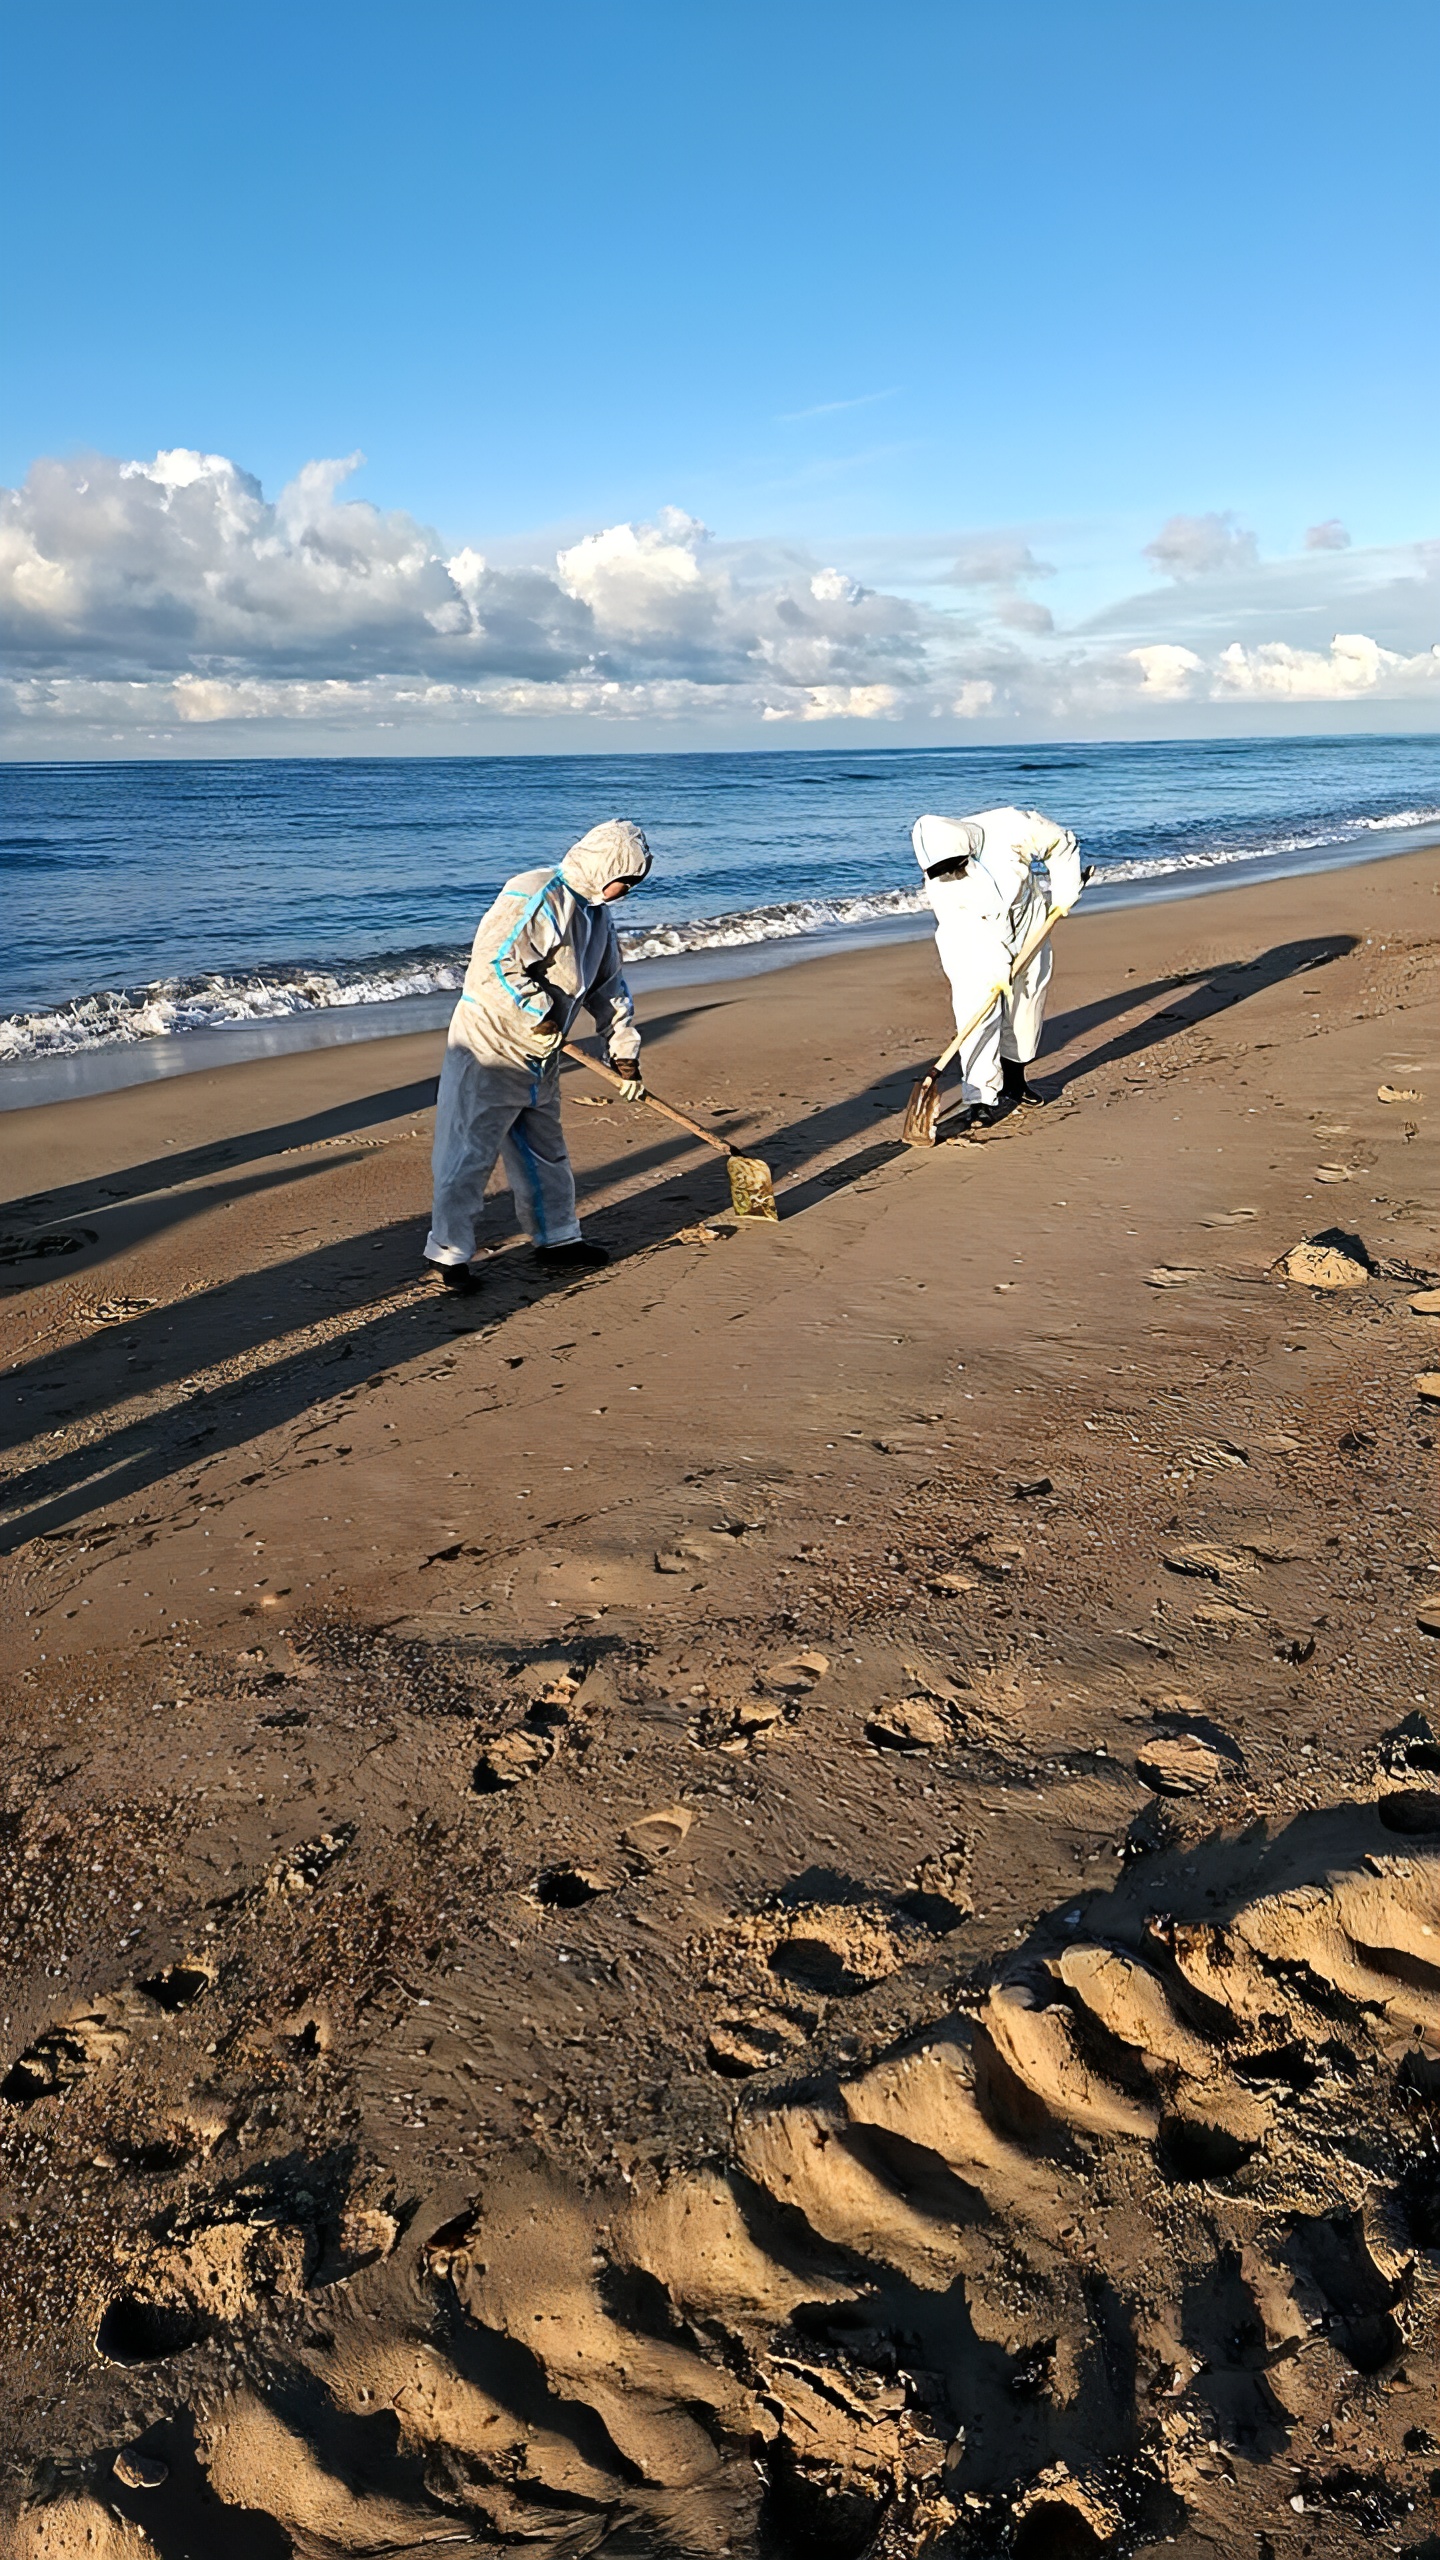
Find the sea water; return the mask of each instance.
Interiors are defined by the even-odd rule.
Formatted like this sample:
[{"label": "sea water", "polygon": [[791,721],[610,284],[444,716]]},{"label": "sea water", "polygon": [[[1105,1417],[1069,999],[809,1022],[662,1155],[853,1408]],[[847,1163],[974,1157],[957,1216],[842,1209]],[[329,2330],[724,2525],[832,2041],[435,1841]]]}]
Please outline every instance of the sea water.
[{"label": "sea water", "polygon": [[913,750],[878,747],[668,755],[37,764],[0,767],[0,857],[7,917],[0,953],[0,1106],[264,1050],[443,1021],[479,917],[507,876],[557,859],[593,823],[618,814],[643,824],[655,855],[652,876],[618,916],[627,959],[644,978],[706,975],[928,927],[908,832],[924,810],[959,814],[1007,801],[1037,807],[1073,828],[1097,873],[1091,899],[1148,898],[1363,858],[1432,839],[1440,826],[1440,742],[1433,736]]}]

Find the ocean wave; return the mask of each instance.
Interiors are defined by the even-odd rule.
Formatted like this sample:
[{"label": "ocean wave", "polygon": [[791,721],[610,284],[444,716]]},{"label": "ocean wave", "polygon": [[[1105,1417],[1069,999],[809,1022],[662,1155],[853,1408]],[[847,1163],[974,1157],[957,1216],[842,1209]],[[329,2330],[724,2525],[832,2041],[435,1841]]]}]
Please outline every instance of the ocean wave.
[{"label": "ocean wave", "polygon": [[686,922],[662,923],[620,934],[622,953],[627,963],[821,933],[921,912],[926,904],[922,889],[905,888],[841,897],[772,904]]},{"label": "ocean wave", "polygon": [[349,968],[277,970],[229,975],[221,973],[155,982],[134,990],[103,990],[44,1012],[18,1013],[0,1019],[0,1064],[288,1017],[342,1007],[385,1004],[406,997],[460,990],[467,962],[463,956],[368,961]]},{"label": "ocean wave", "polygon": [[1421,807],[1393,814],[1328,822],[1320,832],[1268,835],[1259,842],[1180,849],[1148,857],[1125,857],[1103,862],[1098,876],[1102,882],[1163,877],[1180,873],[1285,857],[1296,853],[1336,849],[1375,832],[1407,830],[1440,823],[1439,807]]},{"label": "ocean wave", "polygon": [[[467,954],[427,951],[378,956],[330,968],[295,966],[163,980],[130,990],[102,990],[47,1010],[0,1016],[0,1065],[336,1009],[385,1005],[404,998],[458,992],[463,984]],[[689,920],[662,921],[620,932],[627,964],[812,936],[915,918],[925,911],[925,892],[918,886],[781,902]],[[1391,814],[1328,822],[1319,830],[1267,836],[1256,842],[1171,848],[1153,855],[1099,857],[1097,887],[1239,866],[1333,848],[1376,833],[1440,824],[1440,807],[1419,807]]]}]

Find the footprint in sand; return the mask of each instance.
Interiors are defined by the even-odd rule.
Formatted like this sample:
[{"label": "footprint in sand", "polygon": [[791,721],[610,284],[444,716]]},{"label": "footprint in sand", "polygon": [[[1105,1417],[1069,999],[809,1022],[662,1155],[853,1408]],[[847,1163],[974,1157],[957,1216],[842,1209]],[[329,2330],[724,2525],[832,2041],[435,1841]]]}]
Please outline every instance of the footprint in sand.
[{"label": "footprint in sand", "polygon": [[476,1763],[471,1782],[472,1791],[478,1794],[492,1794],[506,1792],[536,1774],[554,1755],[555,1743],[549,1736],[517,1728],[495,1737],[482,1751]]},{"label": "footprint in sand", "polygon": [[696,1819],[692,1810],[674,1805],[639,1818],[622,1833],[622,1844],[643,1871],[655,1867],[685,1841]]},{"label": "footprint in sand", "polygon": [[[156,2362],[214,2326],[243,2322],[266,2342],[246,2384],[207,2401],[199,2454],[222,2514],[275,2516],[292,2540],[357,2551],[441,2531],[454,2507],[415,2508],[420,2478],[463,2479],[467,2521],[551,2559],[601,2543],[712,2554],[760,2547],[762,2522],[813,2550],[919,2549],[922,2523],[909,2498],[944,2465],[947,2498],[965,2502],[967,2549],[1075,2556],[1184,2538],[1236,2549],[1236,2473],[1265,2462],[1272,2504],[1291,2496],[1302,2447],[1374,2425],[1389,2393],[1428,2375],[1440,2172],[1415,2099],[1440,2043],[1440,1788],[1414,1784],[1147,1857],[1105,1892],[1037,1916],[1023,1948],[867,2058],[803,2080],[810,2020],[907,1959],[894,1920],[858,1904],[768,1910],[730,1932],[721,1953],[770,1977],[731,1991],[710,2032],[711,2068],[744,2082],[721,2156],[644,2181],[496,2159],[479,2212],[458,2218],[425,2271],[404,2257],[319,2366],[289,2325],[307,2277],[306,2234],[286,2216],[170,2234],[130,2268],[101,2325],[101,2351],[124,2363]],[[337,2489],[333,2450],[360,2419],[373,2441],[355,2485]]]},{"label": "footprint in sand", "polygon": [[177,2014],[190,2006],[211,1988],[215,1979],[213,1967],[197,1963],[172,1963],[135,1986],[142,1995],[167,2014]]},{"label": "footprint in sand", "polygon": [[568,1910],[580,1909],[612,1888],[615,1880],[597,1869],[566,1865],[544,1869],[537,1877],[532,1889],[533,1899],[544,1907]]},{"label": "footprint in sand", "polygon": [[0,2100],[24,2108],[40,2100],[59,2096],[94,2071],[115,2065],[129,2049],[130,2037],[108,2008],[98,2007],[77,2012],[44,2032],[12,2064],[0,2082]]},{"label": "footprint in sand", "polygon": [[769,2068],[795,2054],[807,2041],[811,2026],[802,2015],[784,2008],[766,2005],[742,2009],[716,2020],[707,2037],[707,2055],[714,2070],[728,2077],[745,2077]]},{"label": "footprint in sand", "polygon": [[970,1876],[972,1845],[967,1837],[948,1850],[922,1860],[900,1898],[900,1909],[937,1935],[947,1935],[972,1916],[975,1908]]},{"label": "footprint in sand", "polygon": [[736,1701],[715,1701],[707,1705],[696,1722],[695,1737],[701,1744],[737,1756],[768,1737],[782,1725],[793,1722],[800,1706],[830,1670],[828,1657],[815,1651],[784,1658],[756,1675],[756,1693]]}]

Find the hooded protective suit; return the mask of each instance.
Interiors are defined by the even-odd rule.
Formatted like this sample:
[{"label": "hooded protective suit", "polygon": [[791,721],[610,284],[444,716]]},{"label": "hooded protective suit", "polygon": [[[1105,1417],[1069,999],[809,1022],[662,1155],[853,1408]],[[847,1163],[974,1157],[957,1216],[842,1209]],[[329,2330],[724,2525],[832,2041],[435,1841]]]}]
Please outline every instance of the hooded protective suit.
[{"label": "hooded protective suit", "polygon": [[629,821],[614,820],[590,829],[553,871],[531,870],[509,879],[478,928],[460,1000],[452,1017],[440,1080],[432,1161],[434,1200],[425,1258],[444,1266],[470,1262],[489,1174],[502,1154],[522,1226],[542,1248],[580,1241],[573,1176],[560,1122],[559,1046],[582,1007],[589,1009],[615,1063],[633,1066],[641,1049],[605,889],[612,883],[643,881],[652,861],[643,832]]},{"label": "hooded protective suit", "polygon": [[[994,985],[1010,978],[1015,954],[1052,909],[1071,907],[1081,891],[1079,848],[1073,834],[1036,811],[1003,806],[962,819],[923,815],[912,829],[912,841],[937,921],[937,949],[951,986],[957,1029],[972,1017]],[[959,1052],[964,1104],[994,1104],[1002,1088],[1001,1058],[1027,1065],[1038,1052],[1053,958],[1047,941],[1013,981],[1010,999],[998,999]],[[931,879],[933,867],[969,855],[964,875]],[[1031,870],[1035,861],[1046,865],[1042,876]]]}]

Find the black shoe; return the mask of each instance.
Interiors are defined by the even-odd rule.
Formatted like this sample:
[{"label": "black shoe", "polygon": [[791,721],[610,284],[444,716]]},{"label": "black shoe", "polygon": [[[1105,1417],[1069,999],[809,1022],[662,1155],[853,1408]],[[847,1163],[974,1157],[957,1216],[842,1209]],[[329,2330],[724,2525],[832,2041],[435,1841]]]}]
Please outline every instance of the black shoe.
[{"label": "black shoe", "polygon": [[995,1126],[1000,1116],[999,1105],[980,1103],[966,1108],[959,1114],[956,1125],[961,1134],[971,1134],[989,1129]]},{"label": "black shoe", "polygon": [[1018,1062],[1001,1058],[1002,1082],[1002,1098],[1019,1107],[1044,1107],[1048,1099],[1032,1088],[1028,1083],[1024,1066]]},{"label": "black shoe", "polygon": [[577,1241],[560,1245],[535,1248],[535,1259],[545,1270],[591,1270],[607,1265],[611,1258],[607,1249],[596,1244]]},{"label": "black shoe", "polygon": [[438,1269],[440,1279],[446,1289],[457,1294],[473,1294],[483,1286],[482,1275],[473,1269],[471,1265],[462,1263],[457,1265],[440,1265],[431,1267]]}]

